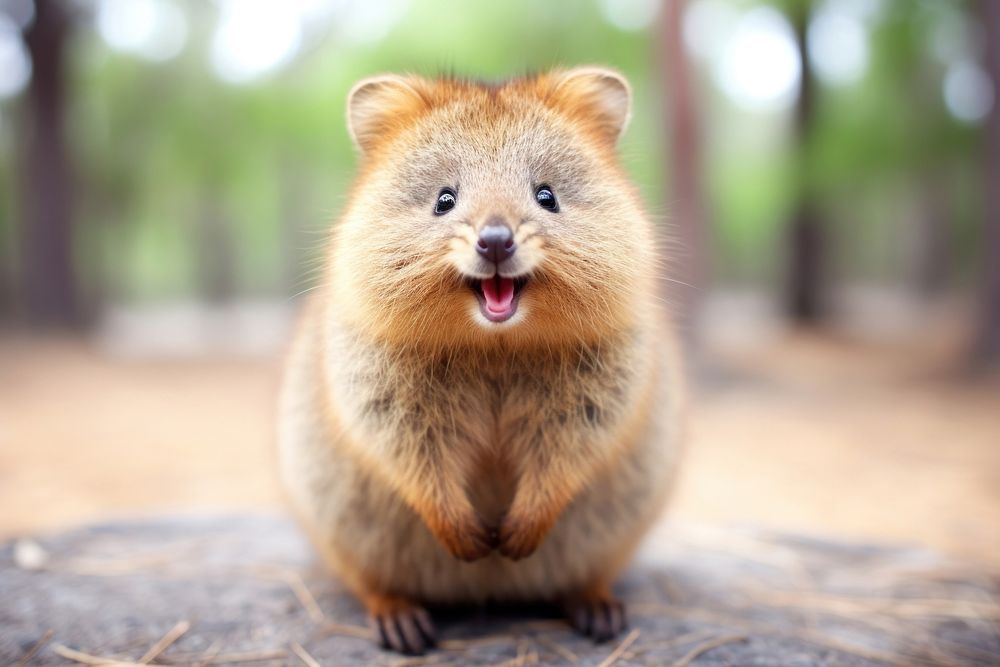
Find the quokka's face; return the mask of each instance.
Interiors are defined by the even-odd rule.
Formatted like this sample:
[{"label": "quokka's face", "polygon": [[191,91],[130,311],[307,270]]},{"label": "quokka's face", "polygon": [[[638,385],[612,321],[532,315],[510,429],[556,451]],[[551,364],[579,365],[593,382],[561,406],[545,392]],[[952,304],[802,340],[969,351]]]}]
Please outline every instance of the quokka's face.
[{"label": "quokka's face", "polygon": [[367,319],[394,335],[450,340],[512,335],[528,338],[591,337],[625,318],[652,255],[649,228],[617,163],[614,145],[628,118],[629,92],[624,80],[607,70],[581,68],[493,87],[475,83],[390,77],[363,82],[353,92],[349,109],[353,133],[362,152],[363,170],[335,246],[335,282],[345,283]]}]

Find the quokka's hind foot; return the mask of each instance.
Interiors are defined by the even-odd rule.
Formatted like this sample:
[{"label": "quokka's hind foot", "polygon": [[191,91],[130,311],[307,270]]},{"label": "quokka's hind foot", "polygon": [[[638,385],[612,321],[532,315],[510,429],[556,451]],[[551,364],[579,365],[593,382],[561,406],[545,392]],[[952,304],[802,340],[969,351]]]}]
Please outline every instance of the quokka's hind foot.
[{"label": "quokka's hind foot", "polygon": [[563,606],[571,625],[578,633],[591,638],[598,643],[605,642],[619,635],[627,626],[627,619],[624,604],[610,593],[606,588],[602,587],[597,589],[569,597],[564,601]]},{"label": "quokka's hind foot", "polygon": [[366,595],[364,601],[369,613],[369,623],[372,629],[375,641],[383,648],[395,651],[407,655],[422,655],[430,648],[436,646],[436,633],[429,613],[422,607],[404,598],[378,595]]}]

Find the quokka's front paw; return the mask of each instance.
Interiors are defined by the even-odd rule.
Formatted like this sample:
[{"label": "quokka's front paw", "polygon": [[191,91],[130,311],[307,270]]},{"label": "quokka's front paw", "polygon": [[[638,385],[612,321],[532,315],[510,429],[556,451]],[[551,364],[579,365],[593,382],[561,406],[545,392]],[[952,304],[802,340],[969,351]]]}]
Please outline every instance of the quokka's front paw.
[{"label": "quokka's front paw", "polygon": [[514,560],[518,560],[529,556],[538,548],[551,526],[548,522],[528,519],[514,515],[508,515],[501,523],[498,536],[499,543],[497,548],[502,555]]},{"label": "quokka's front paw", "polygon": [[482,558],[490,554],[496,546],[496,531],[488,526],[473,514],[460,519],[455,519],[431,525],[431,529],[435,536],[452,555],[461,560],[472,561]]}]

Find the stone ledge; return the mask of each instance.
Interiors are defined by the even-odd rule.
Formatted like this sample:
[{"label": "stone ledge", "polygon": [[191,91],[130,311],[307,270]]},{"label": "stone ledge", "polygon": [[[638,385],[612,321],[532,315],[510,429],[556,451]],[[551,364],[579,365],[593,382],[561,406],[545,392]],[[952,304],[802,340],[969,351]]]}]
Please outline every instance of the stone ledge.
[{"label": "stone ledge", "polygon": [[436,610],[443,648],[417,662],[378,650],[366,637],[364,609],[316,565],[310,548],[290,521],[279,517],[241,516],[97,525],[43,537],[11,541],[0,546],[0,665],[15,664],[42,640],[28,665],[81,664],[86,658],[59,647],[124,662],[137,661],[171,630],[180,633],[151,664],[182,664],[323,665],[606,665],[610,657],[616,665],[959,665],[1000,664],[1000,579],[994,574],[948,564],[925,552],[738,531],[677,530],[674,537],[631,567],[618,588],[629,609],[632,634],[600,647],[572,634],[553,611],[545,608]]}]

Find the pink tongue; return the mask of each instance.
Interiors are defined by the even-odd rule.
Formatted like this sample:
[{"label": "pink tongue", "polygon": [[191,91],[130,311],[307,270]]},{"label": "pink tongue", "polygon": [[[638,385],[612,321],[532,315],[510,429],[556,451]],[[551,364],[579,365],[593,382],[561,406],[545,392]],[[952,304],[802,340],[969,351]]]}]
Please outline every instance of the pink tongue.
[{"label": "pink tongue", "polygon": [[482,288],[486,303],[487,308],[491,313],[500,314],[505,313],[510,310],[514,294],[514,282],[512,278],[495,277],[490,279],[486,279],[482,281]]}]

